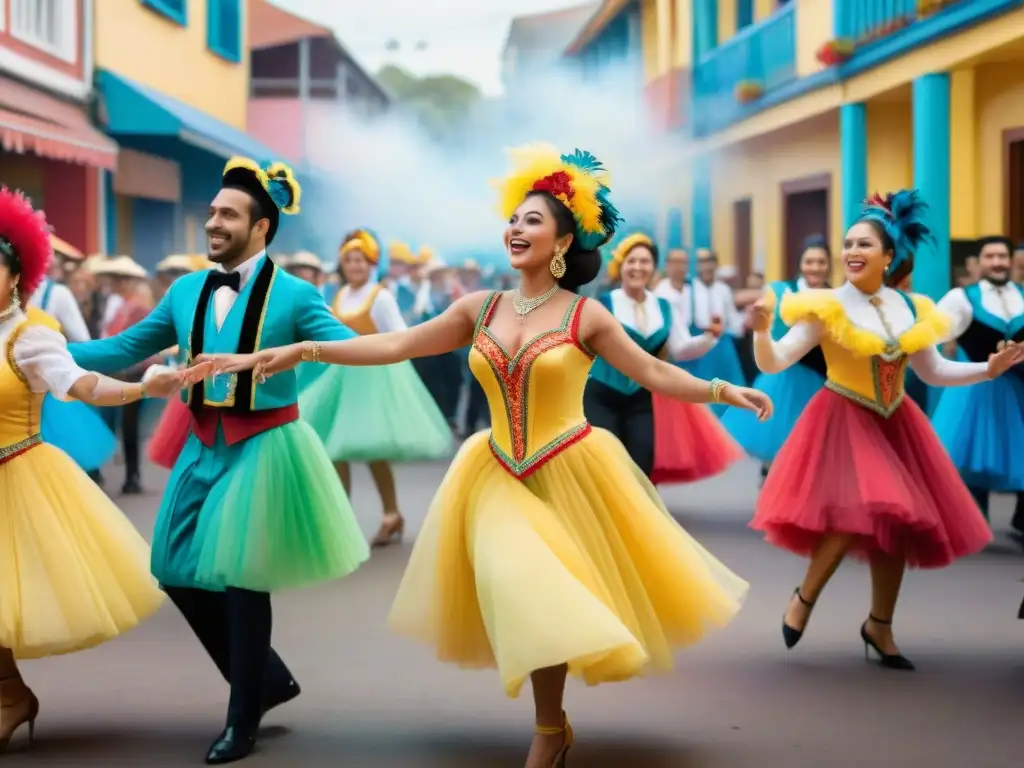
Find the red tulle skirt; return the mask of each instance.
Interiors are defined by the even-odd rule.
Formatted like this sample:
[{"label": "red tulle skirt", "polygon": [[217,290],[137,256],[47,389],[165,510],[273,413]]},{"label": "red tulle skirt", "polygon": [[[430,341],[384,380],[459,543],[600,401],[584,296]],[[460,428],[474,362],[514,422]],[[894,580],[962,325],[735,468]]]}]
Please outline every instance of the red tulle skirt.
[{"label": "red tulle skirt", "polygon": [[190,432],[190,414],[188,406],[178,397],[172,397],[167,403],[148,445],[148,456],[150,461],[159,466],[169,469],[173,468],[186,442]]},{"label": "red tulle skirt", "polygon": [[743,456],[743,452],[709,408],[703,405],[683,402],[653,393],[652,400],[654,420],[654,464],[651,480],[655,485],[692,482],[718,475]]},{"label": "red tulle skirt", "polygon": [[853,538],[850,554],[866,560],[876,551],[904,557],[910,567],[940,568],[961,557],[978,552],[993,539],[989,527],[921,409],[908,397],[888,419],[825,388],[812,399],[772,465],[760,495],[751,527],[764,532],[770,543],[799,555],[811,555],[823,534],[850,534]]}]

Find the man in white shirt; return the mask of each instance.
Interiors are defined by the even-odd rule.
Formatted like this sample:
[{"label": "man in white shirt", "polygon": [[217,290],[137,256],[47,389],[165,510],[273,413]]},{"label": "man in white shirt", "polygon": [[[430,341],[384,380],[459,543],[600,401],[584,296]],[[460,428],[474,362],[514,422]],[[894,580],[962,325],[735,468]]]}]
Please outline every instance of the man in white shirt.
[{"label": "man in white shirt", "polygon": [[[1009,375],[998,379],[944,392],[934,415],[936,431],[987,518],[990,492],[1017,492],[1017,502],[1011,528],[1024,538],[1024,371],[1012,369]],[[996,236],[981,239],[977,245],[979,280],[970,286],[953,288],[937,305],[952,321],[947,339],[956,340],[961,355],[974,362],[983,362],[1007,341],[1024,341],[1024,288],[1010,281],[1012,261],[1012,244],[1006,237]]]}]

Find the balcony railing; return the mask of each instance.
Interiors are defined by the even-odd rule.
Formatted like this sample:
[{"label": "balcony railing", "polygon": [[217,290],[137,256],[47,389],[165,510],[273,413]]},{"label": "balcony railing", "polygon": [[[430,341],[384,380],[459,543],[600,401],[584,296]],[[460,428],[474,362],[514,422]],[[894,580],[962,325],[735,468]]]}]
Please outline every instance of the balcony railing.
[{"label": "balcony railing", "polygon": [[973,0],[836,0],[835,12],[836,16],[836,28],[840,36],[860,45],[891,35],[915,22],[933,15],[953,6],[967,4]]},{"label": "balcony railing", "polygon": [[746,102],[791,80],[796,76],[796,34],[795,3],[790,3],[765,20],[745,28],[723,44],[701,57],[693,72],[694,88],[694,131],[699,134],[711,132],[731,123],[742,113]]}]

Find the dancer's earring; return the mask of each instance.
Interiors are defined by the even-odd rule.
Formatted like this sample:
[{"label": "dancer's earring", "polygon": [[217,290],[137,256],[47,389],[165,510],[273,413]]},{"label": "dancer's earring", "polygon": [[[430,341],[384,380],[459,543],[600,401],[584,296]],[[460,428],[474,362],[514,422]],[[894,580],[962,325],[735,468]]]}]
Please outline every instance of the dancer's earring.
[{"label": "dancer's earring", "polygon": [[552,275],[556,280],[561,279],[565,274],[567,270],[567,266],[564,257],[564,251],[560,248],[556,248],[552,259],[549,264],[549,268]]}]

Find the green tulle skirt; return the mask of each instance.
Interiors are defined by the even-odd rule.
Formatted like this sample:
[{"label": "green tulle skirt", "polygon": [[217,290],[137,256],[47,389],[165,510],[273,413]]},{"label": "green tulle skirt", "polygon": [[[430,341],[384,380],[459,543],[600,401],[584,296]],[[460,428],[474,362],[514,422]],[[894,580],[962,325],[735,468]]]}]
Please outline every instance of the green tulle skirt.
[{"label": "green tulle skirt", "polygon": [[216,489],[203,508],[205,535],[201,535],[195,578],[196,586],[216,590],[231,586],[257,591],[270,591],[303,587],[338,579],[351,573],[370,557],[368,545],[328,456],[313,429],[300,421],[267,431],[246,441],[222,489]]},{"label": "green tulle skirt", "polygon": [[300,394],[299,403],[301,415],[321,439],[332,461],[368,462],[373,461],[424,461],[451,457],[453,441],[450,428],[413,366],[409,361],[393,365],[373,367],[354,367],[334,366],[320,375]]}]

